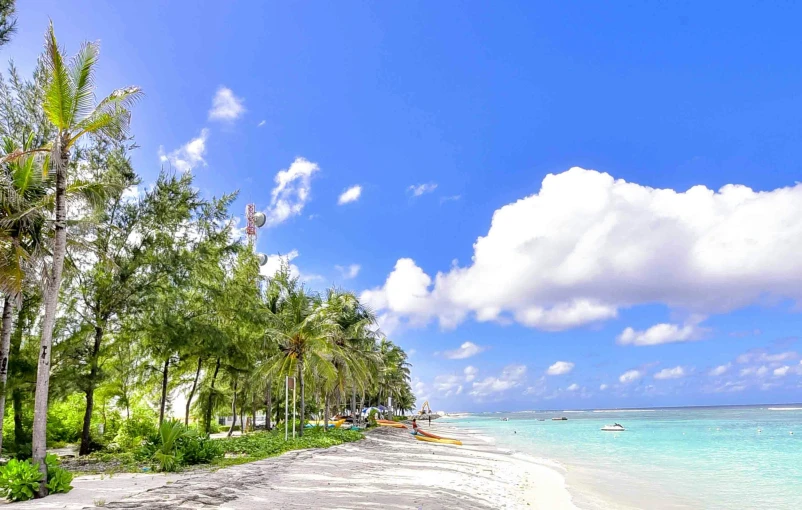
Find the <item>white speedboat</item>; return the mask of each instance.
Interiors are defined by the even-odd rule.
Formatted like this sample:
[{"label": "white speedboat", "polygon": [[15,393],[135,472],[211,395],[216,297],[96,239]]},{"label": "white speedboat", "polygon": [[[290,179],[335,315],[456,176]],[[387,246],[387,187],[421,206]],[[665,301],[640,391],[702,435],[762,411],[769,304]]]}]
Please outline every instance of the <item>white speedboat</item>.
[{"label": "white speedboat", "polygon": [[617,423],[616,423],[612,425],[607,425],[601,428],[601,431],[612,431],[616,432],[625,431],[626,429],[621,425]]}]

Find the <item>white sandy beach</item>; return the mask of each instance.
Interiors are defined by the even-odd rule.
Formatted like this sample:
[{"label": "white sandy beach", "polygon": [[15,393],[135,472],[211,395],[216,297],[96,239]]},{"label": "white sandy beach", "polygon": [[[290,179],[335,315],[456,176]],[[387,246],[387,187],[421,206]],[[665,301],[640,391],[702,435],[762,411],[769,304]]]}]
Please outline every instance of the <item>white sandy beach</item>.
[{"label": "white sandy beach", "polygon": [[418,442],[405,430],[383,428],[368,433],[365,440],[322,450],[307,450],[291,452],[278,457],[223,469],[216,472],[166,476],[156,475],[118,475],[101,479],[97,476],[77,478],[72,493],[51,496],[43,500],[9,505],[16,509],[73,509],[92,508],[102,498],[105,508],[199,508],[252,509],[294,508],[359,509],[378,506],[394,509],[501,509],[530,508],[556,510],[574,508],[562,473],[525,455],[506,453],[468,432],[446,423],[432,422],[431,432],[463,439],[463,447]]}]

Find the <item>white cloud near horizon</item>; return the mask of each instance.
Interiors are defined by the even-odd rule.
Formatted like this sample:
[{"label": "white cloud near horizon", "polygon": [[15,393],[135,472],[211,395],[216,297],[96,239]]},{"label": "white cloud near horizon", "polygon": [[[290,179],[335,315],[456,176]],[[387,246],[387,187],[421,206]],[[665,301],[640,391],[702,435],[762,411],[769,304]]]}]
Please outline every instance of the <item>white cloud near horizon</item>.
[{"label": "white cloud near horizon", "polygon": [[525,365],[513,364],[505,367],[502,372],[498,377],[487,377],[480,381],[474,381],[470,393],[470,395],[480,399],[490,396],[494,394],[502,393],[512,388],[520,386],[523,382],[526,376],[527,368]]},{"label": "white cloud near horizon", "polygon": [[475,379],[478,372],[478,369],[474,367],[469,365],[470,366],[466,366],[463,372],[465,377],[465,381],[467,382],[471,382]]},{"label": "white cloud near horizon", "polygon": [[274,178],[275,186],[271,192],[271,202],[265,213],[267,218],[265,227],[272,227],[280,224],[292,217],[301,214],[305,205],[309,199],[311,188],[311,179],[314,173],[319,171],[319,166],[315,163],[309,161],[299,156],[293,162],[288,169],[280,170]]},{"label": "white cloud near horizon", "polygon": [[693,316],[684,325],[670,324],[664,323],[655,325],[643,331],[638,331],[628,326],[618,337],[616,342],[620,345],[649,346],[671,343],[691,341],[699,339],[707,330],[699,325],[703,320],[704,316]]},{"label": "white cloud near horizon", "polygon": [[414,185],[409,185],[408,190],[414,197],[418,197],[424,194],[433,192],[437,188],[437,184],[433,182]]},{"label": "white cloud near horizon", "polygon": [[209,134],[209,129],[203,128],[198,137],[192,139],[184,145],[177,149],[169,153],[165,153],[163,146],[159,146],[158,153],[161,163],[168,163],[178,171],[186,173],[199,166],[206,166],[206,161],[203,159],[206,152],[206,144]]},{"label": "white cloud near horizon", "polygon": [[339,197],[338,200],[338,205],[342,205],[353,202],[357,201],[360,197],[362,192],[362,187],[359,185],[355,185],[345,190]]},{"label": "white cloud near horizon", "polygon": [[[540,191],[495,210],[489,231],[475,241],[470,265],[456,265],[431,277],[410,258],[399,258],[384,284],[364,292],[363,297],[386,318],[396,323],[422,327],[433,320],[450,329],[470,317],[480,321],[517,322],[526,326],[547,330],[563,330],[617,317],[620,309],[657,302],[691,314],[707,315],[728,312],[762,300],[787,298],[799,303],[802,293],[802,215],[802,183],[789,187],[757,192],[743,185],[726,185],[715,191],[699,185],[682,192],[669,189],[657,189],[614,178],[608,174],[576,167],[564,172],[545,176]],[[680,339],[689,334],[678,326],[666,333],[652,332],[652,337]]]},{"label": "white cloud near horizon", "polygon": [[486,348],[469,341],[465,341],[458,349],[443,352],[443,355],[448,359],[466,359],[476,355],[486,350]]},{"label": "white cloud near horizon", "polygon": [[720,376],[726,373],[731,367],[731,363],[728,363],[724,365],[720,365],[710,370],[709,373],[710,376]]},{"label": "white cloud near horizon", "polygon": [[221,85],[216,92],[212,102],[212,107],[208,113],[208,120],[214,120],[232,122],[245,113],[245,109],[241,98],[236,97],[231,89]]},{"label": "white cloud near horizon", "polygon": [[291,276],[299,278],[304,281],[322,280],[321,275],[302,273],[296,265],[291,262],[299,256],[298,250],[294,249],[286,254],[271,254],[267,256],[267,261],[264,265],[260,267],[260,275],[267,277],[272,277],[281,269],[282,265],[288,266]]},{"label": "white cloud near horizon", "polygon": [[553,364],[547,369],[546,373],[553,376],[566,374],[572,371],[575,365],[573,362],[558,361]]},{"label": "white cloud near horizon", "polygon": [[663,369],[655,374],[653,375],[654,379],[662,380],[673,379],[677,379],[685,376],[686,374],[684,368],[681,366],[675,366],[677,367]]},{"label": "white cloud near horizon", "polygon": [[627,384],[631,382],[635,381],[639,379],[644,376],[644,371],[638,370],[633,369],[625,372],[619,377],[619,381],[623,384]]}]

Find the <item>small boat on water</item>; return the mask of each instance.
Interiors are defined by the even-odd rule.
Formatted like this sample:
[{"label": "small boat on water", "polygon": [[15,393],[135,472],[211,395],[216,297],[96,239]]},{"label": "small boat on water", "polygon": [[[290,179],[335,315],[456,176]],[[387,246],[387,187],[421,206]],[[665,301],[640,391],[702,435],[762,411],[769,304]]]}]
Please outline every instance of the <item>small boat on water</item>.
[{"label": "small boat on water", "polygon": [[509,418],[505,417],[500,419],[502,420],[500,421],[505,421],[505,422],[509,420],[507,419]]},{"label": "small boat on water", "polygon": [[617,423],[616,423],[612,425],[607,425],[601,428],[601,431],[612,431],[616,432],[625,431],[626,429],[621,425]]},{"label": "small boat on water", "polygon": [[566,421],[569,419],[566,417],[554,417],[553,416],[552,421]]},{"label": "small boat on water", "polygon": [[545,421],[545,419],[537,419],[537,421]]}]

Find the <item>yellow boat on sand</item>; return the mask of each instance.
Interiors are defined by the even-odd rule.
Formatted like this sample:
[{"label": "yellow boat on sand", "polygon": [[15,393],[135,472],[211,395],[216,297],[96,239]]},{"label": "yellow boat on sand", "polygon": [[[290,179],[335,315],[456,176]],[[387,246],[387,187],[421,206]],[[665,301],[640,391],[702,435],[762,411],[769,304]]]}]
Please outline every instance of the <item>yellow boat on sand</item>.
[{"label": "yellow boat on sand", "polygon": [[404,424],[396,422],[378,421],[377,420],[377,425],[379,426],[395,428],[401,428],[405,429],[407,428]]},{"label": "yellow boat on sand", "polygon": [[417,440],[421,441],[437,443],[446,444],[458,445],[462,445],[461,441],[455,439],[445,438],[440,438],[438,439],[418,434],[413,435]]}]

